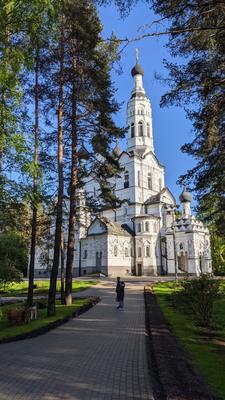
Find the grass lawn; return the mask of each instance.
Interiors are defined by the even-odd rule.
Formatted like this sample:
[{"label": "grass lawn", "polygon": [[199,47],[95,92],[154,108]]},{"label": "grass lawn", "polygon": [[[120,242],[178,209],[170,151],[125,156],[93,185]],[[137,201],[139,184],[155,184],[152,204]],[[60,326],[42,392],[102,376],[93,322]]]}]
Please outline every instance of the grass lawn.
[{"label": "grass lawn", "polygon": [[[4,297],[11,296],[27,296],[28,282],[29,281],[23,281],[19,283],[15,283],[7,288],[4,292],[4,289],[0,290],[0,296]],[[38,286],[34,289],[34,295],[46,295],[48,294],[49,284],[49,280],[45,279],[47,280],[37,280],[33,283]],[[74,280],[73,283],[73,292],[77,292],[83,290],[84,290],[98,283],[98,281],[94,280],[88,280],[82,281]],[[58,280],[57,283],[57,291],[60,292],[60,280]]]},{"label": "grass lawn", "polygon": [[6,338],[10,338],[22,334],[31,332],[46,326],[56,321],[68,316],[72,316],[73,313],[81,307],[89,302],[89,298],[85,299],[75,299],[73,304],[69,306],[61,305],[59,299],[56,303],[56,315],[52,317],[47,317],[46,314],[47,314],[46,309],[38,309],[38,318],[26,324],[18,326],[9,326],[5,313],[6,309],[12,308],[21,307],[21,303],[17,303],[12,305],[5,305],[0,307],[0,340]]},{"label": "grass lawn", "polygon": [[197,327],[194,323],[191,314],[183,312],[175,306],[175,305],[171,300],[171,296],[175,291],[180,290],[179,283],[177,284],[174,282],[161,283],[154,285],[154,292],[164,314],[171,325],[174,331],[184,344],[190,353],[193,360],[214,390],[216,392],[225,399],[225,281],[221,281],[220,286],[221,294],[221,298],[215,301],[213,313],[212,328],[210,329]]}]

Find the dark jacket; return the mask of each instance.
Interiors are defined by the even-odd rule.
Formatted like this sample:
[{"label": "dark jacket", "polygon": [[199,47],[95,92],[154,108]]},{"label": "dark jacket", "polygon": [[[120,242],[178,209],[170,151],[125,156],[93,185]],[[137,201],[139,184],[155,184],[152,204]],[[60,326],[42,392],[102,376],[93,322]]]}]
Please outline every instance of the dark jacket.
[{"label": "dark jacket", "polygon": [[122,301],[124,297],[124,289],[125,285],[124,282],[118,281],[120,282],[117,282],[116,290],[117,296],[117,301]]}]

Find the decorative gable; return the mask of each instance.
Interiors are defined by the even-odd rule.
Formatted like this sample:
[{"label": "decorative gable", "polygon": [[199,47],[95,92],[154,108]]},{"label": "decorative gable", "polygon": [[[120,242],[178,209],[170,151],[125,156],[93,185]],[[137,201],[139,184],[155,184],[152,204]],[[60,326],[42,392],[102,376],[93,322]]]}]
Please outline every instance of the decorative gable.
[{"label": "decorative gable", "polygon": [[97,217],[91,224],[88,229],[87,233],[88,237],[90,235],[95,235],[107,233],[107,229],[104,223],[102,223]]},{"label": "decorative gable", "polygon": [[171,204],[175,205],[176,204],[176,200],[170,191],[166,186],[161,192],[160,194],[160,198],[161,202],[163,202],[167,204]]}]

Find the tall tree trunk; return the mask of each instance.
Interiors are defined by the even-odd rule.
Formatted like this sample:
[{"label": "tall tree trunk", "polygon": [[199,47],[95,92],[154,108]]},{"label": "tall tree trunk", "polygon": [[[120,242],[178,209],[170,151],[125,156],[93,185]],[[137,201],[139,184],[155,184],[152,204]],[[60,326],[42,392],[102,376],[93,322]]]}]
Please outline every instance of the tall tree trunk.
[{"label": "tall tree trunk", "polygon": [[[1,131],[0,144],[0,177],[2,176],[3,168],[3,160],[4,148],[4,144],[6,137],[6,89],[4,84],[2,88],[1,99],[2,104],[1,115],[1,119],[0,128],[2,132]],[[8,59],[9,33],[6,29],[5,36],[5,45],[3,48],[2,54],[3,66],[3,76],[7,77],[8,75],[8,70],[7,72],[8,66]]]},{"label": "tall tree trunk", "polygon": [[76,71],[76,66],[75,45],[73,51],[72,67],[73,75],[73,80],[71,101],[72,101],[71,107],[72,111],[71,120],[71,149],[72,153],[71,166],[70,196],[70,204],[69,223],[68,236],[67,253],[66,274],[65,299],[66,305],[72,304],[72,286],[73,264],[74,257],[75,239],[76,210],[76,197],[77,175],[77,131],[76,114],[77,110],[76,99],[76,85],[75,81]]},{"label": "tall tree trunk", "polygon": [[51,272],[50,284],[48,300],[48,316],[55,315],[55,306],[56,292],[57,280],[59,265],[60,251],[63,238],[62,233],[63,211],[63,196],[64,192],[63,169],[63,128],[62,124],[63,118],[63,104],[64,82],[64,18],[62,15],[61,20],[61,28],[60,51],[60,68],[59,91],[58,121],[58,193],[57,206],[56,225],[55,232],[54,251],[54,255],[53,264]]},{"label": "tall tree trunk", "polygon": [[30,253],[29,276],[29,282],[27,302],[27,306],[31,308],[33,301],[33,284],[34,278],[35,256],[36,241],[37,223],[37,218],[38,196],[38,150],[39,128],[39,61],[40,63],[39,56],[39,50],[37,47],[36,51],[35,64],[35,134],[34,157],[34,169],[33,192],[33,196],[32,207],[33,211],[32,218],[32,225],[31,244]]},{"label": "tall tree trunk", "polygon": [[61,242],[61,304],[65,304],[65,287],[64,276],[64,272],[65,254],[64,238],[64,234],[62,229]]},{"label": "tall tree trunk", "polygon": [[5,132],[5,124],[6,106],[6,97],[4,93],[2,93],[2,101],[1,118],[1,122],[0,127],[1,131],[0,144],[0,177],[2,176],[3,164],[3,152],[4,148]]}]

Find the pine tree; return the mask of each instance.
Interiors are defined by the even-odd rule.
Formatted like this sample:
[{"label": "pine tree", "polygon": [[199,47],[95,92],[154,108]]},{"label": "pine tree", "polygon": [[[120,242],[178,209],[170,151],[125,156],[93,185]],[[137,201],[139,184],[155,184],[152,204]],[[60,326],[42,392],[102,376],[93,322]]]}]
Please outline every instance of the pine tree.
[{"label": "pine tree", "polygon": [[[108,49],[100,44],[101,25],[95,8],[92,2],[85,0],[77,2],[68,2],[65,16],[69,33],[66,45],[65,73],[67,82],[70,82],[66,95],[67,100],[65,120],[66,126],[70,128],[71,161],[70,166],[70,205],[67,250],[65,298],[68,305],[72,303],[72,282],[73,262],[75,243],[75,226],[77,222],[77,192],[84,182],[86,174],[95,173],[99,164],[106,167],[98,170],[98,180],[106,180],[107,172],[107,166],[111,165],[111,174],[113,170],[113,161],[110,155],[110,146],[114,139],[121,136],[124,132],[116,127],[112,119],[112,113],[118,111],[118,105],[113,99],[114,93],[109,74],[109,56]],[[87,159],[84,167],[80,150],[86,148]],[[104,157],[97,162],[97,155]],[[114,160],[114,171],[116,171],[116,164]]]},{"label": "pine tree", "polygon": [[30,248],[29,276],[29,280],[27,302],[27,306],[31,308],[33,301],[33,287],[34,279],[35,257],[37,234],[37,222],[38,208],[40,204],[39,171],[39,123],[40,119],[39,112],[41,96],[40,95],[41,65],[45,52],[48,48],[50,42],[51,36],[50,34],[52,25],[51,15],[52,7],[51,1],[43,0],[37,3],[34,1],[30,3],[31,18],[27,22],[26,26],[28,43],[28,50],[33,58],[33,63],[34,85],[33,92],[31,89],[31,100],[33,93],[34,107],[34,143],[33,166],[33,190],[31,195],[32,211],[31,245]]},{"label": "pine tree", "polygon": [[163,106],[174,105],[184,106],[193,124],[195,136],[193,142],[182,145],[182,151],[196,158],[196,166],[180,178],[179,183],[191,186],[196,191],[199,202],[199,211],[204,214],[206,221],[212,221],[217,226],[218,232],[225,234],[225,216],[224,212],[225,206],[225,177],[224,173],[225,167],[225,127],[224,123],[225,97],[225,73],[224,69],[225,57],[225,5],[224,1],[213,2],[215,1],[199,2],[194,0],[181,2],[166,0],[152,1],[154,10],[170,23],[170,35],[168,46],[172,55],[185,57],[187,60],[183,65],[171,63],[165,63],[170,73],[168,82],[171,86],[171,90],[163,96],[161,103]]},{"label": "pine tree", "polygon": [[63,13],[62,8],[59,17],[60,22],[59,26],[60,28],[59,61],[58,92],[59,90],[58,97],[58,194],[57,199],[56,220],[55,229],[54,248],[54,252],[53,263],[51,271],[50,286],[48,300],[48,315],[55,315],[55,306],[56,288],[58,272],[59,268],[60,256],[61,253],[61,302],[64,303],[64,250],[63,223],[63,202],[64,190],[63,167],[63,119],[64,87],[64,57],[65,35],[65,19]]},{"label": "pine tree", "polygon": [[18,32],[23,31],[23,20],[20,14],[24,9],[22,4],[18,6],[16,1],[7,2],[3,0],[0,5],[0,204],[2,208],[15,194],[18,189],[10,176],[15,171],[18,173],[21,166],[20,162],[23,158],[27,149],[26,148],[23,132],[23,119],[25,119],[22,97],[22,75],[26,57],[22,44],[22,40]]}]

